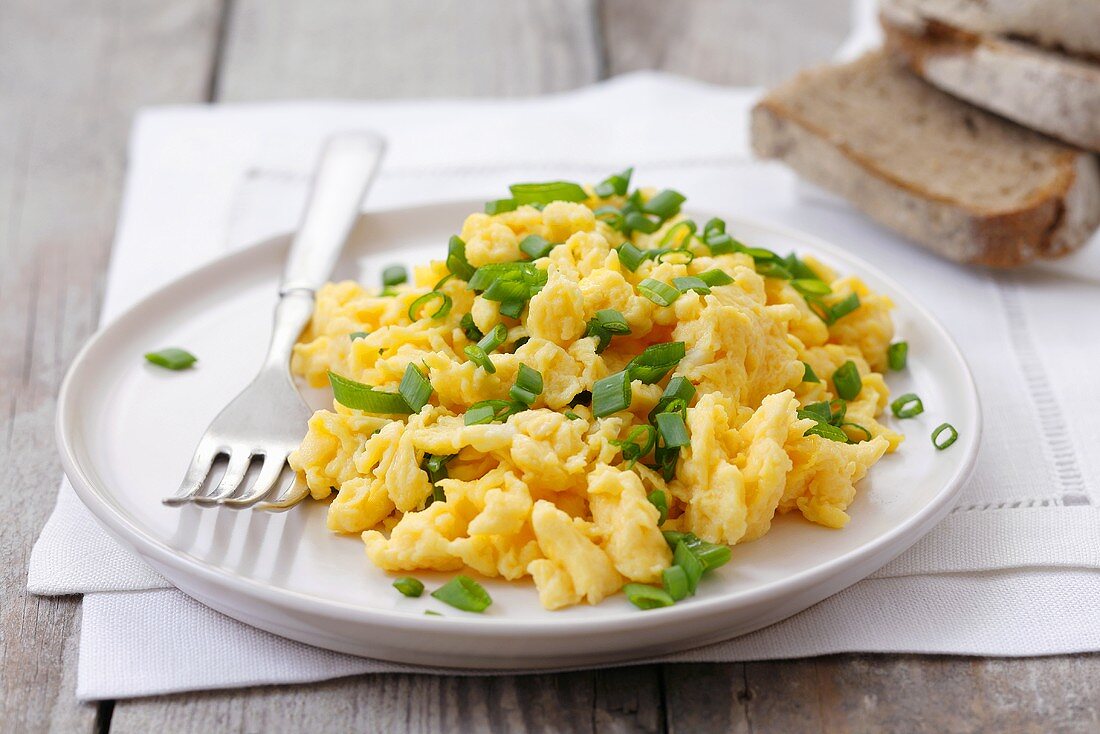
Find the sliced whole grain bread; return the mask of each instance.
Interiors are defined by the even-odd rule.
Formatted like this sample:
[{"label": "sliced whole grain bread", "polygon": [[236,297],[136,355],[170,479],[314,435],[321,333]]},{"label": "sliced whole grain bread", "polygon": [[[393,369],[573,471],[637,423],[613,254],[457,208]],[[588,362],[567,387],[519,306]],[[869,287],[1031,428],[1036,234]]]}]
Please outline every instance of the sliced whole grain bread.
[{"label": "sliced whole grain bread", "polygon": [[914,76],[879,50],[847,64],[806,71],[767,94],[752,111],[752,144],[758,155],[781,159],[807,179],[850,200],[858,209],[941,255],[957,261],[1009,268],[1040,258],[1058,257],[1081,246],[1100,223],[1100,168],[1095,157],[959,101]]},{"label": "sliced whole grain bread", "polygon": [[[997,36],[979,35],[916,13],[909,6],[909,0],[882,0],[880,17],[889,51],[906,62],[913,71],[947,92],[1027,126],[1079,146],[1100,152],[1100,64]],[[1100,24],[1095,32],[1100,35]]]},{"label": "sliced whole grain bread", "polygon": [[891,4],[926,18],[975,34],[1003,36],[1070,53],[1100,58],[1100,3],[1095,0],[892,0]]}]

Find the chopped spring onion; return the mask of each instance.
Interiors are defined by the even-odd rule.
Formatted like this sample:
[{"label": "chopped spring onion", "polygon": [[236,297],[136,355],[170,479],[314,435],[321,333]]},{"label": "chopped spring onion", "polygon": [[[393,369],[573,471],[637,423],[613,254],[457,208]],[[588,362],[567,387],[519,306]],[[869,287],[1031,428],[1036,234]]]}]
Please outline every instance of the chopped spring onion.
[{"label": "chopped spring onion", "polygon": [[350,340],[353,341],[367,337],[369,334],[369,332],[360,331],[358,332],[352,332],[349,336]]},{"label": "chopped spring onion", "polygon": [[625,196],[628,190],[631,177],[633,172],[633,168],[628,168],[617,174],[613,174],[609,176],[597,185],[594,190],[597,196],[601,198],[609,198],[614,195]]},{"label": "chopped spring onion", "polygon": [[515,383],[510,390],[509,395],[513,400],[529,407],[542,392],[544,387],[542,374],[538,371],[521,363],[518,372]]},{"label": "chopped spring onion", "polygon": [[580,420],[581,416],[570,410],[564,411],[564,416],[569,420]]},{"label": "chopped spring onion", "polygon": [[153,352],[146,353],[144,357],[148,362],[161,367],[172,370],[183,370],[193,365],[198,360],[195,356],[186,350],[179,348],[172,347]]},{"label": "chopped spring onion", "polygon": [[404,397],[399,393],[393,393],[377,390],[367,385],[345,378],[329,371],[328,376],[332,387],[335,400],[346,407],[376,414],[410,414],[414,412]]},{"label": "chopped spring onion", "polygon": [[691,532],[663,531],[661,532],[670,548],[675,550],[681,542],[703,563],[704,570],[709,571],[722,566],[730,560],[732,554],[728,546],[710,543],[700,539]]},{"label": "chopped spring onion", "polygon": [[638,284],[638,292],[658,305],[667,307],[673,303],[680,295],[680,291],[676,288],[672,286],[651,278],[646,278]]},{"label": "chopped spring onion", "polygon": [[487,202],[484,207],[485,214],[491,215],[495,215],[512,211],[518,208],[518,203],[513,199],[509,198],[507,199],[500,199]]},{"label": "chopped spring onion", "polygon": [[431,594],[435,598],[451,606],[461,610],[481,613],[492,604],[491,597],[479,583],[464,575],[458,575]]},{"label": "chopped spring onion", "polygon": [[711,291],[709,285],[699,277],[691,276],[682,276],[680,277],[674,277],[672,281],[673,286],[678,289],[681,293],[685,293],[690,290],[694,291],[700,294],[709,294]]},{"label": "chopped spring onion", "polygon": [[646,234],[651,234],[656,231],[660,226],[660,222],[651,218],[645,214],[637,211],[632,211],[625,214],[623,218],[623,225],[624,229],[634,231],[639,231]]},{"label": "chopped spring onion", "polygon": [[476,325],[471,314],[467,312],[460,320],[460,328],[462,328],[468,340],[475,342],[481,339],[483,335]]},{"label": "chopped spring onion", "polygon": [[514,201],[517,205],[530,204],[547,204],[554,201],[566,201],[577,202],[586,200],[589,196],[580,185],[572,182],[556,181],[552,182],[512,184],[509,188]]},{"label": "chopped spring onion", "polygon": [[668,229],[660,241],[660,247],[682,248],[686,247],[697,230],[697,226],[695,222],[691,220],[684,220],[677,223]]},{"label": "chopped spring onion", "polygon": [[678,248],[652,250],[651,253],[655,253],[659,262],[668,262],[676,264],[690,264],[695,257],[694,253],[685,247]]},{"label": "chopped spring onion", "polygon": [[[658,414],[666,412],[684,412],[692,399],[695,395],[696,389],[685,376],[676,376],[671,378],[664,392],[654,408],[648,415],[650,422],[654,422]],[[684,406],[681,410],[672,410],[674,403]]]},{"label": "chopped spring onion", "polygon": [[[937,450],[944,450],[955,442],[958,437],[958,432],[950,423],[943,423],[936,428],[931,435],[931,439],[933,444]],[[947,438],[942,441],[939,440],[939,436],[945,432],[949,432]]]},{"label": "chopped spring onion", "polygon": [[685,598],[689,595],[689,585],[687,575],[683,568],[679,566],[674,565],[667,568],[662,571],[662,587],[675,601],[679,601]]},{"label": "chopped spring onion", "polygon": [[482,294],[486,299],[498,302],[505,302],[524,301],[530,297],[528,285],[523,280],[502,277],[491,282]]},{"label": "chopped spring onion", "polygon": [[847,406],[845,400],[835,399],[828,402],[823,401],[806,405],[797,412],[800,419],[809,418],[834,425],[839,425],[845,417]]},{"label": "chopped spring onion", "polygon": [[850,428],[860,432],[864,435],[864,438],[859,439],[859,441],[870,441],[873,437],[870,431],[862,425],[852,422],[845,422],[840,425],[840,429]]},{"label": "chopped spring onion", "polygon": [[448,477],[448,473],[446,467],[447,462],[454,458],[455,454],[447,455],[441,455],[425,454],[423,464],[423,468],[429,476],[429,480],[434,484],[439,481]]},{"label": "chopped spring onion", "polygon": [[524,409],[525,405],[503,400],[485,400],[472,404],[464,415],[464,425],[476,425],[504,421],[511,415]]},{"label": "chopped spring onion", "polygon": [[382,279],[383,285],[388,287],[402,284],[408,282],[408,274],[406,268],[401,265],[393,265],[385,268],[382,273]]},{"label": "chopped spring onion", "polygon": [[432,393],[432,386],[425,374],[417,366],[410,363],[407,367],[398,388],[398,392],[404,399],[413,413],[418,413],[428,402]]},{"label": "chopped spring onion", "polygon": [[820,383],[820,379],[809,364],[803,361],[804,369],[803,382],[814,383]]},{"label": "chopped spring onion", "polygon": [[464,348],[464,352],[470,360],[491,374],[496,372],[495,367],[487,355],[502,345],[507,337],[507,328],[503,323],[499,323],[476,344],[468,345]]},{"label": "chopped spring onion", "polygon": [[432,301],[437,299],[441,300],[441,305],[429,317],[433,319],[438,319],[445,318],[449,313],[453,305],[452,300],[449,296],[437,290],[434,290],[419,297],[413,301],[408,310],[408,315],[411,320],[415,321],[419,319],[419,312],[422,307]]},{"label": "chopped spring onion", "polygon": [[853,400],[858,396],[862,389],[862,381],[858,369],[852,360],[848,360],[843,364],[833,373],[832,378],[838,396],[845,401]]},{"label": "chopped spring onion", "polygon": [[693,595],[706,568],[702,561],[689,546],[685,539],[678,542],[673,550],[673,564],[681,568],[685,573],[689,593]]},{"label": "chopped spring onion", "polygon": [[601,353],[609,346],[612,336],[630,334],[631,330],[623,315],[615,309],[602,309],[588,322],[585,337],[593,336],[597,337],[597,345],[595,350],[597,354]]},{"label": "chopped spring onion", "polygon": [[905,340],[891,344],[888,348],[887,353],[888,365],[891,370],[899,371],[905,369],[907,365],[908,344]]},{"label": "chopped spring onion", "polygon": [[760,276],[789,280],[793,276],[780,261],[767,260],[769,261],[756,261],[756,271]]},{"label": "chopped spring onion", "polygon": [[803,296],[813,298],[820,297],[832,293],[830,286],[823,281],[818,279],[802,278],[796,278],[791,281],[791,286]]},{"label": "chopped spring onion", "polygon": [[504,324],[497,324],[494,328],[483,337],[477,344],[487,353],[496,349],[504,343],[507,337],[508,331]]},{"label": "chopped spring onion", "polygon": [[711,269],[698,275],[698,278],[711,287],[726,285],[733,282],[733,278],[723,271],[719,269]]},{"label": "chopped spring onion", "polygon": [[406,597],[420,597],[424,590],[424,583],[413,577],[403,577],[396,579],[393,583],[393,587]]},{"label": "chopped spring onion", "polygon": [[811,268],[794,253],[792,251],[784,261],[786,268],[791,272],[795,279],[802,280],[821,280],[815,271]]},{"label": "chopped spring onion", "polygon": [[441,278],[432,288],[433,291],[439,291],[442,287],[444,285],[456,276],[454,273],[449,273]]},{"label": "chopped spring onion", "polygon": [[841,428],[825,423],[820,422],[805,431],[804,436],[817,435],[830,440],[846,443],[849,441],[847,434]]},{"label": "chopped spring onion", "polygon": [[661,490],[655,490],[647,495],[647,500],[657,508],[659,512],[657,524],[659,526],[663,524],[667,519],[668,515],[668,506],[666,493]]},{"label": "chopped spring onion", "polygon": [[593,214],[596,219],[606,222],[611,228],[621,231],[623,218],[621,211],[615,207],[611,206],[604,206],[593,209]]},{"label": "chopped spring onion", "polygon": [[646,384],[652,384],[657,382],[676,367],[686,354],[685,342],[667,342],[649,346],[640,354],[631,360],[626,369],[630,380],[637,379]]},{"label": "chopped spring onion", "polygon": [[656,415],[657,430],[661,437],[664,447],[671,448],[678,448],[690,445],[690,439],[683,416],[677,412],[664,412]]},{"label": "chopped spring onion", "polygon": [[670,189],[665,189],[655,195],[651,198],[642,206],[642,210],[646,213],[655,215],[663,221],[679,213],[681,205],[687,199],[682,194]]},{"label": "chopped spring onion", "polygon": [[448,254],[445,263],[449,271],[461,279],[467,281],[473,276],[475,269],[467,260],[465,248],[465,242],[460,238],[456,236],[452,236],[449,241],[448,246]]},{"label": "chopped spring onion", "polygon": [[524,238],[519,244],[520,250],[529,256],[533,261],[547,256],[555,245],[538,235],[531,234]]},{"label": "chopped spring onion", "polygon": [[635,606],[643,610],[647,610],[662,607],[672,606],[675,602],[672,596],[662,588],[638,583],[629,583],[624,585],[622,589],[628,600]]},{"label": "chopped spring onion", "polygon": [[860,300],[858,294],[853,292],[842,300],[828,307],[813,301],[809,302],[811,307],[826,324],[830,326],[843,317],[858,309],[860,305]]},{"label": "chopped spring onion", "polygon": [[652,450],[656,442],[657,431],[650,425],[637,425],[632,428],[624,440],[610,440],[610,444],[621,448],[623,457],[628,463],[628,468],[632,468],[637,461]]},{"label": "chopped spring onion", "polygon": [[718,232],[705,238],[704,240],[713,256],[717,256],[725,254],[730,254],[736,251],[738,244],[730,235],[724,232]]},{"label": "chopped spring onion", "polygon": [[530,262],[513,262],[509,263],[491,263],[478,268],[469,280],[469,287],[476,291],[484,291],[484,295],[488,300],[503,301],[519,299],[526,300],[532,297],[545,286],[548,276],[547,271],[540,269]]},{"label": "chopped spring onion", "polygon": [[647,259],[648,254],[629,242],[624,242],[616,251],[622,265],[632,272],[636,271],[639,265]]},{"label": "chopped spring onion", "polygon": [[464,347],[464,352],[468,359],[489,373],[492,374],[496,372],[495,366],[489,358],[488,354],[481,348],[479,344],[472,344]]},{"label": "chopped spring onion", "polygon": [[593,386],[592,393],[592,412],[594,417],[601,418],[629,408],[632,397],[632,392],[628,372],[625,370],[596,381]]},{"label": "chopped spring onion", "polygon": [[919,396],[913,393],[906,393],[890,403],[891,410],[896,417],[901,418],[911,418],[924,412],[923,404]]},{"label": "chopped spring onion", "polygon": [[501,302],[499,309],[499,314],[510,318],[519,319],[526,304],[526,300],[522,299],[514,299]]}]

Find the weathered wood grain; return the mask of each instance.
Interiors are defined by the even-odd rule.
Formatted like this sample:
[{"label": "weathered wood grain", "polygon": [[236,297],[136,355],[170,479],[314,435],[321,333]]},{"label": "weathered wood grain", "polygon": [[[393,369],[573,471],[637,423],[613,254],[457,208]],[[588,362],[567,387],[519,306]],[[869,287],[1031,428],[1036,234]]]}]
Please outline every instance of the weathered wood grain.
[{"label": "weathered wood grain", "polygon": [[610,691],[605,684],[606,671],[562,675],[506,676],[474,678],[413,675],[368,675],[299,687],[270,687],[184,695],[117,703],[111,725],[112,734],[142,734],[152,731],[283,732],[290,731],[326,731],[338,726],[342,731],[433,732],[539,732],[546,731],[595,732],[660,732],[664,715],[660,709],[659,668],[651,666],[632,670],[622,680],[631,686],[614,685]]},{"label": "weathered wood grain", "polygon": [[203,99],[219,11],[215,0],[83,2],[79,0],[6,0],[0,6],[0,270],[0,422],[0,514],[4,519],[0,542],[0,595],[0,729],[7,731],[91,731],[95,725],[97,706],[77,704],[74,694],[79,602],[72,598],[36,598],[25,593],[29,551],[51,508],[60,471],[52,430],[56,392],[64,369],[96,324],[104,274],[119,201],[127,135],[133,113],[142,104]]},{"label": "weathered wood grain", "polygon": [[602,0],[600,16],[603,30],[608,75],[643,69],[658,69],[720,84],[771,84],[807,65],[828,60],[848,32],[850,0],[694,0],[690,2],[669,2],[665,0]]},{"label": "weathered wood grain", "polygon": [[335,97],[368,98],[446,96],[504,96],[537,94],[571,88],[598,80],[601,70],[594,0],[333,0],[317,3],[298,0],[234,0],[217,90],[219,100],[249,100],[288,97]]},{"label": "weathered wood grain", "polygon": [[1023,659],[994,659],[908,655],[840,655],[809,659],[738,664],[665,666],[665,703],[671,733],[704,731],[763,732],[776,731],[865,732],[1089,732],[1100,731],[1100,655],[1084,655]]}]

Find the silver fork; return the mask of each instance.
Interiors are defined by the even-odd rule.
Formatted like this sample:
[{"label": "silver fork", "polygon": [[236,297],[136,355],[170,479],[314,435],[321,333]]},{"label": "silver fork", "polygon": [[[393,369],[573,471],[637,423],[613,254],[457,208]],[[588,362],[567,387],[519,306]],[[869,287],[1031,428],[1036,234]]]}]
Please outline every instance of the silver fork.
[{"label": "silver fork", "polygon": [[[275,510],[287,509],[303,499],[309,492],[299,478],[285,495],[257,505],[277,486],[289,455],[303,438],[311,412],[297,390],[288,368],[292,348],[313,314],[315,291],[329,278],[385,151],[383,138],[367,131],[335,134],[326,142],[314,179],[305,215],[290,247],[275,312],[273,332],[264,365],[253,381],[214,419],[199,442],[179,491],[162,502],[175,506],[187,504]],[[217,487],[205,494],[202,489],[216,457],[228,456],[227,468]],[[256,480],[247,488],[240,487],[252,462],[262,461]]]}]

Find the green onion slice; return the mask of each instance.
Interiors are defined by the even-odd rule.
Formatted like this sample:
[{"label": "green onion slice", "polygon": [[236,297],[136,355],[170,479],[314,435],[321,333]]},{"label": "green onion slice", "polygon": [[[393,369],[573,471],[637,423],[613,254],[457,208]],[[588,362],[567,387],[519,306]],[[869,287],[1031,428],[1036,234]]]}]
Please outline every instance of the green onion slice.
[{"label": "green onion slice", "polygon": [[543,377],[540,372],[521,363],[518,372],[515,384],[511,387],[509,395],[512,399],[529,407],[543,390]]},{"label": "green onion slice", "polygon": [[676,601],[663,588],[637,583],[628,583],[621,588],[629,601],[635,606],[643,610],[672,606]]},{"label": "green onion slice", "polygon": [[427,377],[415,364],[408,364],[398,389],[398,393],[404,398],[412,413],[418,413],[428,402],[432,393],[432,387]]},{"label": "green onion slice", "polygon": [[350,340],[353,341],[364,338],[368,336],[370,332],[361,331],[357,332],[352,332],[349,336]]},{"label": "green onion slice", "polygon": [[335,400],[346,407],[376,414],[410,414],[415,412],[408,403],[402,394],[380,391],[369,386],[329,372],[328,376],[333,390]]},{"label": "green onion slice", "polygon": [[465,242],[457,236],[452,236],[449,241],[448,246],[448,254],[445,263],[449,271],[461,279],[467,281],[473,276],[475,269],[467,260],[465,248]]},{"label": "green onion slice", "polygon": [[411,320],[416,321],[421,308],[428,303],[437,299],[441,300],[440,306],[429,316],[433,319],[438,319],[445,318],[449,313],[453,304],[452,299],[447,295],[437,290],[434,290],[419,297],[413,301],[408,310],[408,315]]},{"label": "green onion slice", "polygon": [[628,168],[623,171],[609,176],[598,184],[595,188],[595,194],[601,198],[608,198],[614,195],[622,196],[626,194],[629,188],[630,181],[633,172],[633,168]]},{"label": "green onion slice", "polygon": [[697,226],[695,222],[691,220],[684,220],[677,223],[668,229],[662,238],[659,246],[663,248],[685,248],[690,243],[692,236],[697,232]]},{"label": "green onion slice", "polygon": [[709,294],[711,291],[709,285],[699,277],[691,276],[683,276],[679,277],[673,277],[672,285],[682,293],[685,293],[690,290],[702,294]]},{"label": "green onion slice", "polygon": [[622,265],[632,272],[636,271],[639,265],[647,259],[648,254],[629,242],[624,242],[616,251]]},{"label": "green onion slice", "polygon": [[595,353],[602,353],[610,343],[612,335],[623,335],[631,333],[630,327],[622,313],[614,309],[600,309],[588,323],[585,336],[595,336],[598,341]]},{"label": "green onion slice", "polygon": [[672,304],[680,295],[680,291],[676,288],[672,286],[651,278],[646,278],[638,284],[638,289],[639,293],[658,305],[666,307]]},{"label": "green onion slice", "polygon": [[461,317],[459,325],[463,330],[467,339],[474,342],[478,341],[484,336],[473,320],[472,314],[468,313]]},{"label": "green onion slice", "polygon": [[637,379],[646,384],[652,384],[657,382],[676,367],[686,354],[685,342],[668,342],[649,346],[640,354],[630,361],[626,369],[630,380]]},{"label": "green onion slice", "polygon": [[814,383],[820,383],[820,379],[816,374],[809,363],[803,362],[804,370],[803,382]]},{"label": "green onion slice", "polygon": [[385,268],[382,273],[382,279],[383,285],[388,287],[406,283],[408,280],[408,274],[406,268],[402,265],[392,265]]},{"label": "green onion slice", "polygon": [[891,410],[896,417],[901,418],[911,418],[924,412],[923,404],[919,396],[913,393],[906,393],[890,403]]},{"label": "green onion slice", "polygon": [[733,282],[733,278],[723,271],[719,269],[711,269],[698,275],[698,278],[711,287],[726,285]]},{"label": "green onion slice", "polygon": [[610,440],[610,444],[621,448],[624,459],[628,461],[628,469],[633,467],[637,460],[649,453],[655,445],[657,432],[651,425],[638,425],[631,428],[624,440]]},{"label": "green onion slice", "polygon": [[523,404],[502,400],[485,400],[472,404],[464,416],[464,425],[474,425],[505,421],[510,416],[527,408]]},{"label": "green onion slice", "polygon": [[435,598],[451,606],[461,610],[480,613],[489,607],[492,602],[491,597],[479,583],[464,575],[458,575],[431,594]]},{"label": "green onion slice", "polygon": [[779,262],[768,260],[770,261],[757,261],[755,269],[760,276],[788,280],[792,278],[792,274]]},{"label": "green onion slice", "polygon": [[657,508],[659,512],[659,517],[657,523],[658,526],[662,525],[667,519],[668,515],[668,506],[666,493],[661,490],[655,490],[647,495],[647,500]]},{"label": "green onion slice", "polygon": [[601,418],[629,408],[632,397],[632,391],[628,374],[625,370],[596,381],[593,386],[592,393],[592,411],[594,417]]},{"label": "green onion slice", "polygon": [[429,476],[429,480],[434,484],[443,479],[448,478],[448,473],[446,467],[447,462],[453,459],[455,455],[442,455],[424,454],[423,468]]},{"label": "green onion slice", "polygon": [[682,194],[670,189],[665,189],[655,195],[651,198],[642,206],[642,210],[646,213],[659,217],[662,221],[666,220],[679,213],[681,205],[687,199]]},{"label": "green onion slice", "polygon": [[829,285],[819,279],[801,278],[796,278],[791,281],[791,286],[803,296],[813,298],[824,296],[833,293]]},{"label": "green onion slice", "polygon": [[529,256],[533,261],[547,256],[551,250],[555,247],[555,244],[550,242],[538,235],[532,234],[524,238],[519,244],[520,250]]},{"label": "green onion slice", "polygon": [[825,320],[827,325],[831,325],[841,318],[849,314],[858,309],[861,304],[858,294],[853,292],[844,299],[828,308],[828,316]]},{"label": "green onion slice", "polygon": [[[503,316],[519,319],[527,302],[526,300],[518,299],[513,300],[508,300],[501,303],[499,309],[499,313]],[[517,346],[519,345],[517,341]]]},{"label": "green onion slice", "polygon": [[190,367],[197,361],[197,357],[182,348],[170,347],[154,352],[145,353],[144,357],[148,362],[161,367],[172,370],[182,370]]},{"label": "green onion slice", "polygon": [[508,332],[507,328],[503,323],[499,323],[478,342],[478,346],[488,353],[498,348],[505,342]]},{"label": "green onion slice", "polygon": [[406,597],[420,597],[424,590],[424,583],[413,577],[403,577],[396,579],[393,583],[393,587]]},{"label": "green onion slice", "polygon": [[847,401],[853,400],[858,396],[862,389],[862,381],[858,369],[853,361],[849,360],[843,364],[833,373],[832,378],[837,393],[840,398]]},{"label": "green onion slice", "polygon": [[509,188],[514,201],[517,205],[530,204],[547,204],[554,201],[565,201],[578,202],[587,200],[588,195],[581,186],[573,182],[553,181],[554,182],[512,184]]},{"label": "green onion slice", "polygon": [[[696,393],[696,389],[687,378],[681,375],[671,378],[664,392],[654,408],[648,415],[650,422],[655,422],[657,414],[667,412],[678,412],[684,415],[688,406]],[[673,404],[683,405],[681,409],[673,410]]]},{"label": "green onion slice", "polygon": [[802,280],[820,280],[818,274],[796,255],[793,251],[784,260],[785,267],[791,272],[795,279]]},{"label": "green onion slice", "polygon": [[495,215],[507,212],[513,211],[518,208],[518,203],[513,199],[500,199],[487,202],[484,207],[485,214],[491,215]]},{"label": "green onion slice", "polygon": [[[959,435],[956,429],[950,423],[943,423],[936,428],[931,435],[931,439],[933,444],[937,450],[944,450],[955,442]],[[938,437],[945,432],[949,434],[944,440],[940,441]]]},{"label": "green onion slice", "polygon": [[724,232],[718,232],[713,234],[704,236],[704,241],[713,256],[717,256],[726,254],[730,254],[736,251],[739,244],[728,234]]},{"label": "green onion slice", "polygon": [[685,598],[689,595],[689,587],[687,575],[683,568],[679,566],[674,565],[667,568],[662,571],[662,587],[674,600],[679,601]]},{"label": "green onion slice", "polygon": [[844,443],[848,443],[849,439],[847,435],[841,428],[825,423],[820,422],[805,431],[804,436],[817,435],[827,439]]},{"label": "green onion slice", "polygon": [[660,221],[651,218],[641,212],[633,211],[625,214],[623,218],[623,224],[624,230],[639,231],[646,234],[650,234],[656,231],[660,226]]},{"label": "green onion slice", "polygon": [[864,434],[864,438],[859,439],[859,441],[870,441],[873,437],[870,431],[862,425],[852,422],[844,422],[840,424],[840,429],[851,428]]},{"label": "green onion slice", "polygon": [[492,374],[496,372],[495,366],[490,359],[487,353],[477,344],[472,344],[464,347],[464,352],[468,359],[483,369],[488,373]]},{"label": "green onion slice", "polygon": [[686,265],[691,263],[695,257],[694,253],[685,247],[678,248],[664,248],[656,250],[652,250],[651,253],[655,253],[658,262],[667,262]]},{"label": "green onion slice", "polygon": [[905,369],[907,365],[908,343],[905,341],[900,341],[889,345],[887,352],[888,367],[892,370],[898,371]]},{"label": "green onion slice", "polygon": [[656,415],[657,430],[661,437],[664,446],[670,448],[678,448],[690,445],[690,440],[688,432],[683,416],[677,412],[664,412]]},{"label": "green onion slice", "polygon": [[693,595],[706,568],[702,561],[689,546],[686,538],[679,541],[676,545],[673,552],[673,563],[684,570],[689,592]]}]

